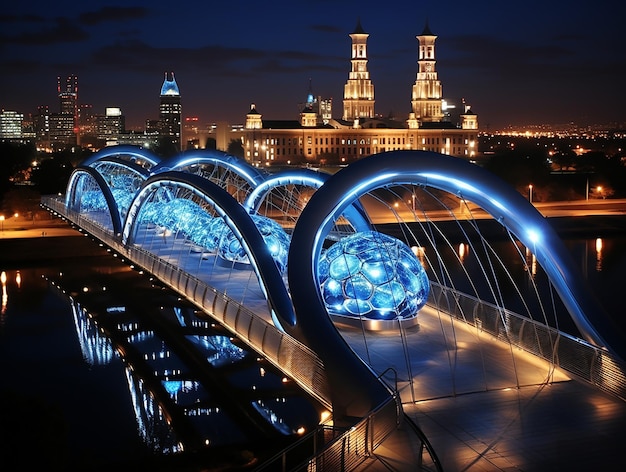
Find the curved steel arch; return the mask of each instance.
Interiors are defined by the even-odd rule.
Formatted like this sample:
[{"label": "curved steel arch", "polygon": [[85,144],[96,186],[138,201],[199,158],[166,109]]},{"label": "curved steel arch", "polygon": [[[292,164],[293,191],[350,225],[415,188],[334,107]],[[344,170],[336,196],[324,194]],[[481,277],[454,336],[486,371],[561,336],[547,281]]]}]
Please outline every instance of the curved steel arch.
[{"label": "curved steel arch", "polygon": [[295,316],[289,295],[275,262],[267,248],[264,240],[250,216],[238,202],[224,189],[198,175],[175,171],[167,171],[153,175],[146,180],[135,197],[128,211],[122,234],[122,242],[125,246],[133,243],[137,231],[136,218],[147,199],[155,189],[161,187],[164,183],[187,188],[214,206],[218,214],[223,217],[225,222],[235,235],[245,249],[260,282],[261,288],[269,304],[274,322],[278,328],[284,330],[295,324]]},{"label": "curved steel arch", "polygon": [[112,156],[108,156],[101,158],[91,164],[90,167],[97,169],[102,165],[111,164],[121,167],[125,168],[141,177],[144,180],[148,178],[150,174],[149,170],[148,170],[132,161],[129,161]]},{"label": "curved steel arch", "polygon": [[111,218],[114,234],[120,236],[122,229],[122,223],[119,209],[111,190],[104,178],[97,170],[91,167],[81,165],[76,167],[72,173],[68,182],[65,200],[66,208],[74,210],[80,209],[78,198],[76,185],[81,175],[86,174],[94,179],[102,192],[106,202]]},{"label": "curved steel arch", "polygon": [[89,166],[100,159],[118,155],[129,155],[146,160],[153,166],[157,165],[161,160],[159,157],[146,149],[137,146],[127,145],[118,145],[116,146],[112,146],[106,147],[91,156],[87,157],[81,164],[85,166]]},{"label": "curved steel arch", "polygon": [[[487,211],[532,251],[552,282],[576,325],[586,340],[600,347],[609,348],[616,352],[617,332],[607,329],[601,335],[597,328],[608,320],[601,317],[603,312],[589,291],[561,241],[543,216],[519,193],[498,178],[479,167],[466,161],[438,153],[422,151],[392,151],[371,156],[355,162],[331,177],[310,199],[294,229],[288,260],[288,279],[296,316],[296,328],[291,333],[321,355],[331,377],[331,383],[337,385],[336,400],[341,408],[349,410],[350,404],[345,401],[353,389],[360,392],[354,403],[375,404],[382,394],[375,377],[354,376],[356,369],[363,371],[362,363],[354,360],[355,355],[333,325],[327,313],[317,285],[317,264],[325,235],[329,232],[336,217],[359,196],[384,185],[403,184],[421,184],[457,194],[461,198],[474,202]],[[356,386],[352,389],[341,386],[347,378]],[[596,327],[589,320],[593,315]],[[614,343],[606,342],[610,337]]]},{"label": "curved steel arch", "polygon": [[202,163],[212,163],[227,168],[242,178],[249,184],[251,188],[255,188],[265,180],[265,174],[245,161],[237,157],[221,151],[213,150],[192,150],[183,153],[163,161],[152,169],[152,174],[174,170],[193,164]]},{"label": "curved steel arch", "polygon": [[[253,190],[248,196],[243,204],[244,208],[250,213],[257,212],[263,199],[275,187],[293,184],[307,186],[318,190],[332,175],[308,169],[294,169],[274,174],[268,177]],[[372,228],[367,214],[358,202],[347,208],[344,215],[357,231],[366,231]]]}]

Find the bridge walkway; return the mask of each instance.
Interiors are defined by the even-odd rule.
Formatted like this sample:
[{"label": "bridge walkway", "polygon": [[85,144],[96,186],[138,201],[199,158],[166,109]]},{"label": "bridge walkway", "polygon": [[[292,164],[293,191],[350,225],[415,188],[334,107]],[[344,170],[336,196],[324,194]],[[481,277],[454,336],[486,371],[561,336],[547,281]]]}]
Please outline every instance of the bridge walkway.
[{"label": "bridge walkway", "polygon": [[[559,471],[622,470],[626,463],[626,455],[622,450],[626,429],[626,403],[519,350],[515,350],[515,366],[511,361],[510,348],[500,341],[486,336],[481,339],[457,322],[440,320],[427,310],[421,317],[416,343],[422,370],[415,373],[416,402],[403,397],[403,410],[422,430],[435,450],[444,471],[490,472],[495,471],[523,471],[530,472]],[[361,472],[416,471],[415,442],[408,427],[404,425],[375,450],[375,455],[357,470]],[[453,322],[456,329],[457,341],[461,348],[455,373],[456,394],[450,394],[451,374],[441,355],[443,332],[450,329]],[[385,356],[392,362],[402,362],[402,351],[396,346],[389,348]],[[487,385],[477,378],[476,363],[484,363],[489,372]],[[510,379],[515,368],[520,380],[518,387],[505,380]],[[386,346],[398,344],[397,340],[385,339],[380,343]]]},{"label": "bridge walkway", "polygon": [[[410,376],[399,374],[397,381],[405,413],[420,427],[434,448],[444,471],[488,472],[493,471],[616,470],[614,464],[626,465],[626,454],[621,454],[621,445],[626,433],[626,402],[605,393],[547,362],[449,317],[439,315],[434,309],[427,307],[420,313],[419,325],[405,332],[410,352],[405,356],[402,339],[397,333],[369,336],[365,345],[360,329],[340,328],[341,333],[354,350],[378,372],[383,372],[390,367],[399,373],[410,372]],[[417,436],[404,423],[397,432],[392,433],[357,470],[362,472],[415,471],[419,455]],[[229,287],[231,298],[244,297],[245,305],[269,320],[269,312],[260,292],[245,286],[250,276],[249,271],[231,271]],[[158,256],[175,262],[178,249],[164,245]],[[198,256],[179,261],[192,269],[198,265]],[[233,278],[239,278],[241,282],[233,284]],[[246,290],[245,295],[232,290]],[[395,383],[391,378],[386,378],[387,383]],[[210,259],[201,264],[212,264]],[[407,366],[407,358],[413,361]]]},{"label": "bridge walkway", "polygon": [[[411,375],[399,375],[397,381],[405,413],[418,424],[432,444],[444,471],[555,471],[622,470],[626,463],[626,455],[622,450],[623,439],[626,435],[626,403],[554,367],[546,362],[453,319],[439,316],[434,310],[426,309],[420,315],[419,326],[405,332],[411,354],[406,356],[399,335],[369,336],[366,348],[361,331],[340,329],[354,350],[370,363],[375,371],[382,372],[389,367]],[[416,471],[419,454],[417,438],[404,423],[400,429],[391,434],[357,470],[361,472]],[[242,282],[228,285],[245,291],[244,304],[269,321],[269,312],[260,292],[247,287],[248,271],[233,271],[228,277],[240,277]],[[152,248],[161,258],[175,262],[181,250],[164,244],[162,250]],[[190,273],[196,273],[197,264],[211,264],[191,253],[179,263],[188,265]],[[230,297],[238,301],[244,294],[230,291]],[[408,368],[406,358],[413,360]]]}]

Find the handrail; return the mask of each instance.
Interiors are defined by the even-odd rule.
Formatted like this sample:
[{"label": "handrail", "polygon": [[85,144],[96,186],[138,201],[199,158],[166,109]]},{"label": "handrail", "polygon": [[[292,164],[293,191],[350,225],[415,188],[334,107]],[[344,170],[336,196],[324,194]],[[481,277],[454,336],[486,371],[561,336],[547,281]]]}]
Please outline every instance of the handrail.
[{"label": "handrail", "polygon": [[[423,432],[410,416],[404,413],[404,421],[406,421],[414,432],[416,433],[422,443],[420,448],[426,448],[438,472],[444,472],[440,461],[434,449],[424,433]],[[424,454],[420,452],[419,456],[420,460]],[[418,465],[421,466],[421,463]]]},{"label": "handrail", "polygon": [[603,391],[626,401],[626,362],[609,351],[596,347],[583,340],[527,317],[502,308],[469,295],[431,281],[431,288],[427,305],[445,313],[483,332],[489,333],[501,341],[508,343],[547,361]]}]

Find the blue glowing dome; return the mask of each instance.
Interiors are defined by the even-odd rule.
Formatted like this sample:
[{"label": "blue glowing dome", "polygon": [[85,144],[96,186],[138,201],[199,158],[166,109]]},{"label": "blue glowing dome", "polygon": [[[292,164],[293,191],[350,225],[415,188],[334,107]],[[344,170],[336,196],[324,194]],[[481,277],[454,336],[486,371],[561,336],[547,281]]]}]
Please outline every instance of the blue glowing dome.
[{"label": "blue glowing dome", "polygon": [[398,239],[373,231],[354,234],[339,241],[321,254],[318,269],[318,276],[322,296],[329,313],[344,316],[360,316],[377,320],[404,319],[414,317],[427,301],[430,288],[429,281],[424,269],[409,247]]},{"label": "blue glowing dome", "polygon": [[[274,260],[280,272],[283,274],[286,268],[290,241],[289,237],[282,227],[272,219],[257,215],[250,215],[262,236],[268,249]],[[224,259],[231,262],[249,264],[249,259],[240,243],[232,232],[233,231],[220,231],[218,247],[218,255]]]}]

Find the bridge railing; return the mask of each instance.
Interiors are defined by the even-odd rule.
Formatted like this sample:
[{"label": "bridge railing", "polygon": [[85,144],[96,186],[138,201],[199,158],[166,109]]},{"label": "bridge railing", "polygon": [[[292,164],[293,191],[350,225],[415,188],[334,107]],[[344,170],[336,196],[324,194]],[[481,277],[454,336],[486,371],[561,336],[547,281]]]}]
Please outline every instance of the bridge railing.
[{"label": "bridge railing", "polygon": [[317,355],[306,346],[275,327],[242,305],[176,265],[166,261],[138,246],[125,247],[109,230],[88,217],[66,208],[63,201],[50,197],[43,197],[41,203],[100,240],[135,264],[152,274],[175,291],[183,295],[190,301],[216,319],[239,338],[246,342],[269,361],[294,380],[307,392],[323,404],[330,408],[330,392],[323,364]]},{"label": "bridge railing", "polygon": [[[435,308],[499,339],[535,355],[611,394],[626,400],[626,362],[607,351],[596,347],[582,340],[529,318],[436,283],[432,282],[428,303]],[[314,353],[308,352],[306,347],[278,330],[237,303],[214,289],[180,270],[175,266],[159,259],[150,253],[137,248],[136,256],[143,259],[146,268],[167,276],[177,291],[184,286],[184,293],[195,301],[200,300],[202,308],[219,314],[221,320],[238,335],[248,334],[248,340],[268,354],[269,360],[292,370],[297,381],[300,375],[307,381],[302,385],[306,390],[327,391],[326,381],[321,362]],[[63,200],[51,197],[43,197],[42,204],[62,215],[122,253],[128,252],[108,230],[81,214],[66,209]]]},{"label": "bridge railing", "polygon": [[432,282],[428,304],[446,314],[464,322],[496,338],[537,356],[568,372],[606,392],[626,400],[626,362],[607,351],[594,346],[585,341],[529,318],[436,283]]},{"label": "bridge railing", "polygon": [[[281,331],[234,300],[173,264],[137,246],[126,247],[108,229],[86,216],[66,208],[63,201],[57,198],[43,197],[42,204],[68,220],[153,275],[219,321],[239,338],[243,340],[298,383],[302,388],[327,407],[331,408],[330,391],[324,367],[318,356],[306,346]],[[328,424],[322,425],[293,446],[280,453],[262,470],[301,470],[305,471],[328,470],[352,470],[369,457],[373,452],[397,427],[403,412],[397,389],[392,396],[348,430],[341,430]],[[417,438],[422,455],[427,461],[437,464],[432,448],[420,429]],[[302,464],[297,468],[292,468],[295,460]],[[282,468],[274,468],[278,464],[282,464]]]}]

